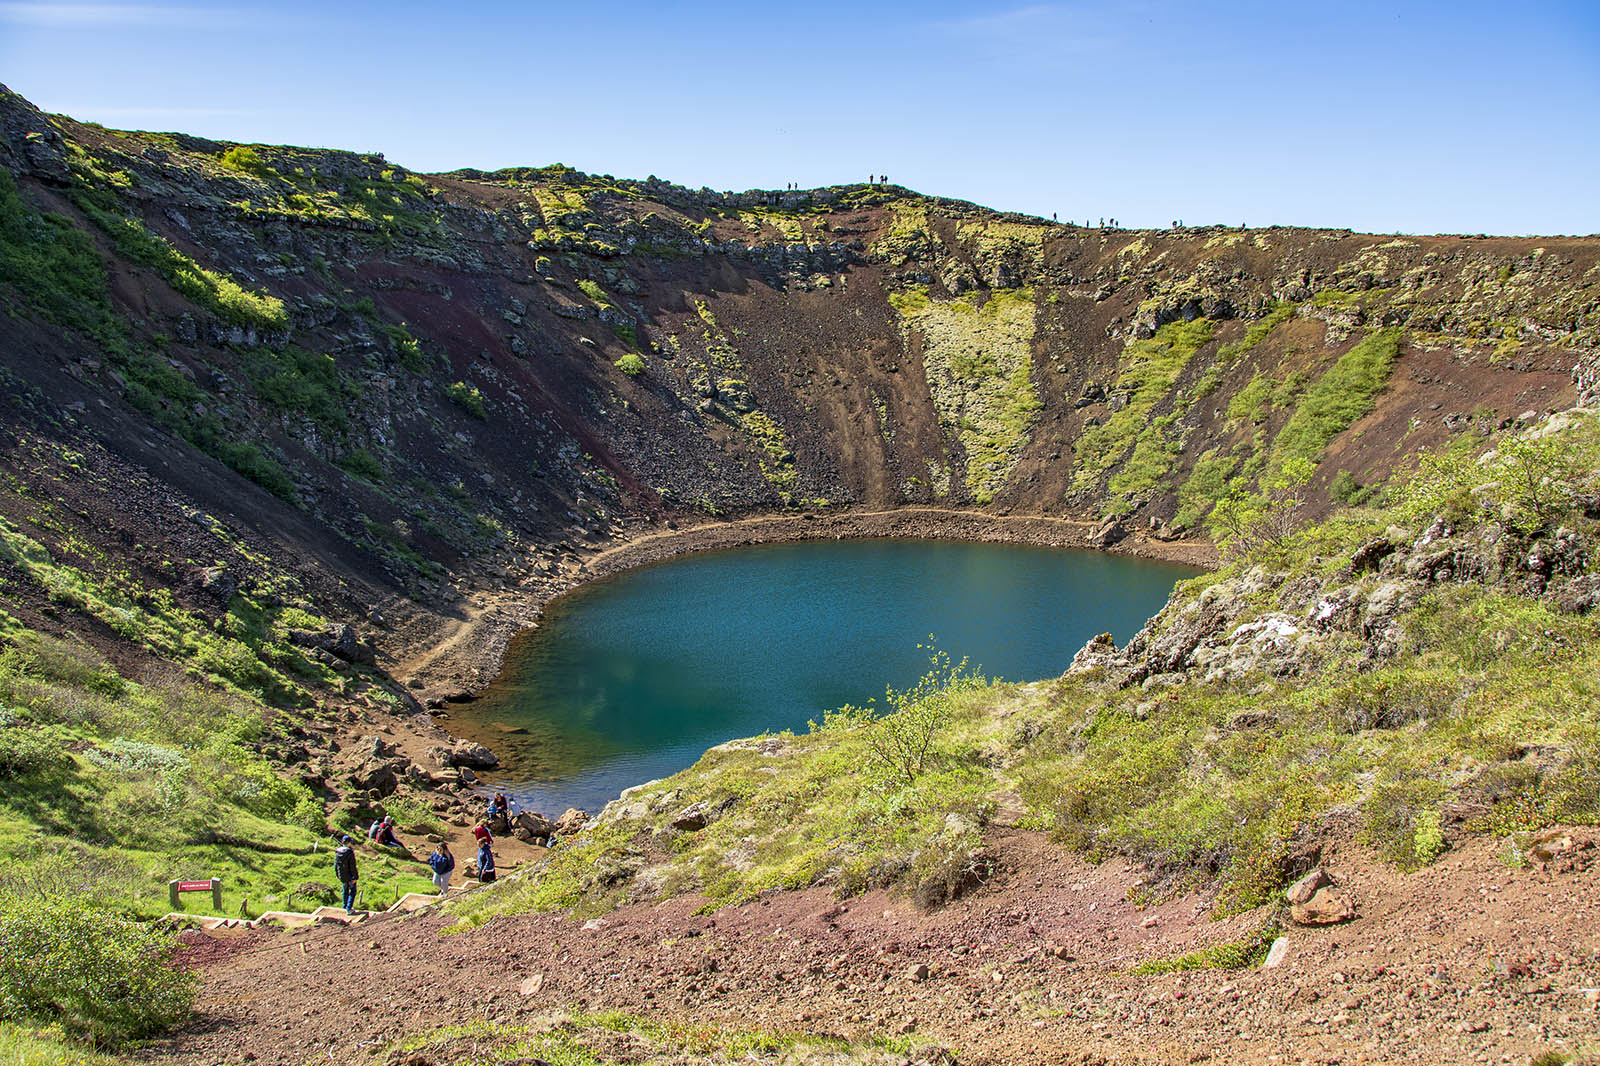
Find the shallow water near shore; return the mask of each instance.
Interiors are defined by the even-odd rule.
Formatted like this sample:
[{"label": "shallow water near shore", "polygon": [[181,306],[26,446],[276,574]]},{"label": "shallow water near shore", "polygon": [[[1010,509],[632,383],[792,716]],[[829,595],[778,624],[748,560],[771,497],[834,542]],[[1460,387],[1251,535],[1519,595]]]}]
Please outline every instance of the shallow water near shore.
[{"label": "shallow water near shore", "polygon": [[1192,567],[1085,551],[949,541],[898,540],[789,543],[712,552],[650,566],[588,585],[550,606],[540,627],[511,645],[500,678],[477,701],[453,709],[452,730],[488,743],[501,757],[505,772],[485,778],[526,808],[556,815],[571,805],[593,811],[630,786],[691,766],[707,748],[733,738],[786,729],[802,731],[829,708],[883,697],[885,686],[908,687],[927,667],[929,634],[955,659],[965,656],[987,676],[1019,681],[1058,676],[1089,637],[1109,631],[1121,645],[1165,602],[1175,582],[1200,572]]}]

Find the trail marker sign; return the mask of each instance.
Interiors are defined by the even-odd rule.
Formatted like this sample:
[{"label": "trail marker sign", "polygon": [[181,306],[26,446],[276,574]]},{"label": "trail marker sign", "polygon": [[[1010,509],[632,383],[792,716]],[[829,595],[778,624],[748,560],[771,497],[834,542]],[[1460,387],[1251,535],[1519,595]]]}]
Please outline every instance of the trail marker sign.
[{"label": "trail marker sign", "polygon": [[204,880],[173,880],[169,882],[169,895],[172,908],[175,912],[180,909],[179,896],[183,892],[209,891],[212,895],[213,911],[221,911],[221,880],[213,878]]}]

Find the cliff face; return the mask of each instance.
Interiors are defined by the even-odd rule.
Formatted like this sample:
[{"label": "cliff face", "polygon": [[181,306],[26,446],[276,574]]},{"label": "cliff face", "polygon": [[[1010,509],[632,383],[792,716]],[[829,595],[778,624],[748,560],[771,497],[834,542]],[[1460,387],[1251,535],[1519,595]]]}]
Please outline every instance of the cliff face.
[{"label": "cliff face", "polygon": [[11,310],[0,358],[18,391],[36,397],[41,434],[68,423],[123,462],[283,543],[317,544],[325,559],[394,593],[442,592],[447,573],[492,580],[499,551],[531,549],[551,569],[580,549],[652,524],[707,515],[929,503],[1013,513],[1121,518],[1166,537],[1201,529],[1215,500],[1304,458],[1316,464],[1313,503],[1359,496],[1425,447],[1568,404],[1595,385],[1600,239],[1388,237],[1300,229],[1121,231],[1058,225],[879,186],[732,195],[549,168],[417,176],[369,154],[217,143],[176,134],[124,133],[44,115],[10,93],[0,99],[0,164],[6,172],[3,287]]}]

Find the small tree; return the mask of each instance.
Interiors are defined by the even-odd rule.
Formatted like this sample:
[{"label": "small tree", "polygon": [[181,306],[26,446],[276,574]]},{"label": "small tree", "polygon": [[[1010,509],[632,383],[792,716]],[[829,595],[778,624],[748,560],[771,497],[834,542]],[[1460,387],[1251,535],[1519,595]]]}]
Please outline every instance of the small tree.
[{"label": "small tree", "polygon": [[1219,500],[1208,518],[1208,524],[1224,553],[1232,558],[1247,557],[1275,547],[1284,541],[1300,524],[1299,515],[1305,499],[1305,490],[1315,470],[1314,464],[1303,458],[1291,458],[1263,480],[1259,491],[1251,491],[1243,477],[1230,482],[1228,494]]},{"label": "small tree", "polygon": [[954,698],[961,693],[984,687],[988,681],[976,670],[969,670],[966,657],[953,664],[948,653],[937,648],[932,635],[918,648],[929,652],[930,669],[910,688],[902,691],[887,686],[884,708],[847,706],[825,714],[823,729],[861,729],[875,768],[890,782],[899,786],[910,786],[931,767],[943,734],[947,731],[954,709]]}]

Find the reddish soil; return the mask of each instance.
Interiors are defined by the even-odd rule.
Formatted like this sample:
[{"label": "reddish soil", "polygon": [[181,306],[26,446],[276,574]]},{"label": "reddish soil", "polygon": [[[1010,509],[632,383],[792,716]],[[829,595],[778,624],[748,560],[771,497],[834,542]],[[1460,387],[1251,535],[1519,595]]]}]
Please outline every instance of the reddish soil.
[{"label": "reddish soil", "polygon": [[[1324,849],[1325,864],[1359,913],[1344,926],[1286,929],[1288,952],[1278,967],[1136,976],[1132,965],[1249,935],[1270,916],[1266,909],[1218,922],[1208,920],[1206,899],[1190,895],[1142,910],[1127,900],[1139,873],[1119,861],[1090,866],[1034,834],[1006,830],[993,840],[1003,869],[996,881],[968,898],[927,914],[882,891],[842,902],[823,889],[783,894],[700,917],[694,897],[634,906],[589,923],[561,916],[504,917],[467,933],[444,935],[449,918],[430,911],[343,928],[264,932],[191,951],[203,976],[198,1020],[153,1056],[186,1063],[377,1061],[394,1038],[477,1017],[515,1023],[563,1007],[613,1008],[740,1029],[754,1027],[841,1035],[908,1031],[949,1048],[962,1063],[1523,1063],[1548,1050],[1593,1048],[1600,1039],[1600,902],[1592,891],[1595,832],[1573,831],[1578,851],[1545,867],[1512,868],[1500,860],[1494,842],[1476,837],[1417,874],[1398,874],[1347,843]],[[524,996],[518,987],[535,974],[543,978],[539,992]]]}]

